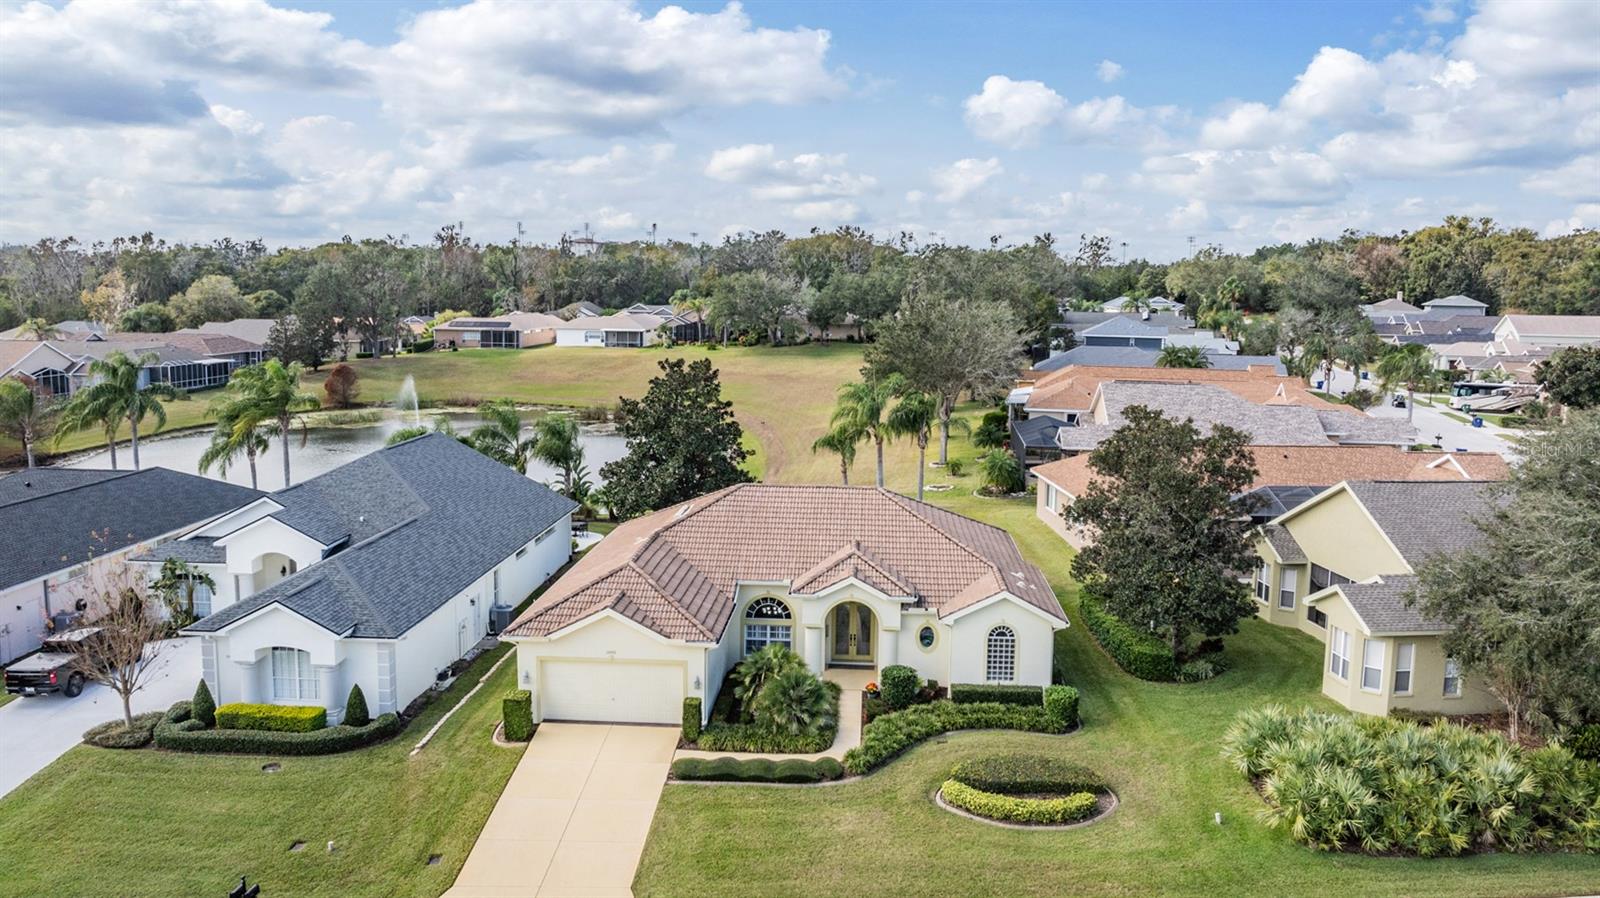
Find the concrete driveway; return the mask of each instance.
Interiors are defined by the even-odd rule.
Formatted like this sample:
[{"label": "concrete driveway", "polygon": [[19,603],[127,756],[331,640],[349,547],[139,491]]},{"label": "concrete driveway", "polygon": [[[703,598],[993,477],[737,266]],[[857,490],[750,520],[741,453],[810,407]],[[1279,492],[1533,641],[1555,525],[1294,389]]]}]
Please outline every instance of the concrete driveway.
[{"label": "concrete driveway", "polygon": [[631,885],[680,733],[677,727],[659,727],[547,723],[540,726],[497,803],[446,898],[632,898]]},{"label": "concrete driveway", "polygon": [[[0,797],[5,795],[81,741],[82,732],[97,724],[122,717],[121,699],[105,685],[89,684],[78,697],[68,699],[59,694],[40,696],[21,696],[0,708]],[[187,638],[165,641],[148,685],[132,696],[133,713],[167,709],[174,702],[191,697],[202,671],[198,639]]]}]

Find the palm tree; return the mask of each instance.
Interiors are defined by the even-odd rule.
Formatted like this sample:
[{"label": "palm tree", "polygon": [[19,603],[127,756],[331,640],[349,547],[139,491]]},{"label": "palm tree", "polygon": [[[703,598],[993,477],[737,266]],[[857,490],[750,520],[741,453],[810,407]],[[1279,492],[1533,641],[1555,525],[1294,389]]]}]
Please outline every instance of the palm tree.
[{"label": "palm tree", "polygon": [[1191,346],[1168,345],[1161,349],[1156,362],[1157,367],[1193,369],[1203,369],[1211,367],[1210,359],[1202,346]]},{"label": "palm tree", "polygon": [[22,445],[28,469],[35,467],[34,445],[47,435],[56,409],[55,403],[48,399],[42,398],[26,384],[15,378],[0,379],[0,431],[18,440]]},{"label": "palm tree", "polygon": [[1362,370],[1373,362],[1382,352],[1385,345],[1370,328],[1361,330],[1354,334],[1339,347],[1340,360],[1349,367],[1356,381],[1356,388],[1360,388]]},{"label": "palm tree", "polygon": [[843,424],[831,429],[812,443],[812,452],[829,451],[839,455],[842,481],[844,485],[849,486],[849,471],[854,461],[858,444],[866,435]]},{"label": "palm tree", "polygon": [[477,410],[485,422],[469,433],[469,443],[480,452],[514,469],[521,474],[525,474],[528,460],[533,450],[534,438],[522,438],[523,425],[520,414],[511,400],[503,399],[482,403]]},{"label": "palm tree", "polygon": [[534,423],[534,434],[530,447],[531,456],[560,470],[562,474],[563,494],[577,501],[574,491],[577,481],[577,475],[584,463],[584,448],[581,442],[579,424],[573,416],[561,414],[547,414]]},{"label": "palm tree", "polygon": [[458,433],[449,419],[443,415],[434,416],[431,428],[421,425],[403,427],[390,434],[385,442],[385,446],[390,446],[432,433],[439,433],[453,438],[464,445],[471,446],[470,436]]},{"label": "palm tree", "polygon": [[25,320],[16,330],[18,339],[41,341],[54,339],[59,336],[59,332],[55,326],[49,323],[47,319],[36,317]]},{"label": "palm tree", "polygon": [[1120,306],[1121,312],[1142,313],[1151,310],[1151,304],[1148,298],[1139,298],[1129,297],[1124,299]]},{"label": "palm tree", "polygon": [[696,337],[697,343],[703,341],[705,336],[705,317],[709,305],[706,297],[698,295],[689,295],[675,300],[672,304],[675,313],[681,315],[694,312],[697,316],[696,323]]},{"label": "palm tree", "polygon": [[900,375],[893,374],[883,378],[843,384],[839,389],[838,401],[830,421],[836,427],[843,427],[860,433],[874,442],[877,464],[877,486],[883,487],[885,482],[884,460],[883,455],[885,440],[893,435],[887,430],[884,416],[890,402],[903,389],[904,381]]},{"label": "palm tree", "polygon": [[[938,397],[925,392],[912,390],[904,392],[886,418],[885,428],[888,433],[895,436],[909,436],[915,441],[919,452],[917,487],[917,499],[922,502],[924,496],[926,461],[926,449],[930,439],[932,429],[938,418]],[[959,421],[964,424],[963,419],[953,419],[953,423]]]},{"label": "palm tree", "polygon": [[1376,370],[1383,388],[1387,391],[1393,389],[1398,385],[1403,385],[1407,391],[1407,421],[1412,422],[1414,415],[1414,392],[1417,385],[1426,383],[1433,378],[1435,369],[1431,350],[1424,344],[1403,344],[1389,349],[1378,360]]},{"label": "palm tree", "polygon": [[155,417],[157,431],[167,423],[166,411],[162,402],[180,399],[181,392],[169,384],[161,383],[140,384],[145,369],[160,360],[154,352],[131,357],[120,351],[111,351],[105,358],[92,361],[88,370],[94,382],[75,393],[69,401],[66,417],[76,429],[98,422],[106,427],[113,443],[115,439],[115,429],[123,421],[129,423],[134,470],[140,470],[139,441],[139,426],[147,415]]},{"label": "palm tree", "polygon": [[[265,424],[280,438],[282,446],[284,488],[291,485],[289,440],[296,421],[302,413],[320,408],[318,396],[300,391],[302,367],[298,362],[285,365],[278,359],[270,359],[259,364],[245,367],[235,372],[228,388],[236,392],[233,425],[239,431],[253,430]],[[302,421],[302,446],[306,438],[306,430]]]},{"label": "palm tree", "polygon": [[242,453],[246,458],[250,473],[252,490],[258,488],[257,458],[265,455],[269,448],[268,436],[259,427],[237,430],[227,420],[219,420],[211,441],[198,460],[198,472],[205,475],[212,466],[216,466],[222,476],[226,477],[227,469]]}]

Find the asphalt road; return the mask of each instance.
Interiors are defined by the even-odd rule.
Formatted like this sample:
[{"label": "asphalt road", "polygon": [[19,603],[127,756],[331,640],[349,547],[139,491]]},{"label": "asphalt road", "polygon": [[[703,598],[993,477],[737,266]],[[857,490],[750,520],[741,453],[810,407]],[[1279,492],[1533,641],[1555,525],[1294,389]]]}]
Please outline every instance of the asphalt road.
[{"label": "asphalt road", "polygon": [[[108,687],[90,683],[78,697],[68,699],[59,694],[40,696],[20,696],[0,709],[0,797],[4,796],[80,742],[82,733],[96,724],[122,717],[121,699]],[[166,709],[174,702],[191,696],[201,673],[199,641],[193,638],[168,640],[157,657],[149,684],[132,696],[133,713]]]},{"label": "asphalt road", "polygon": [[[1517,455],[1514,441],[1508,438],[1517,432],[1485,423],[1480,429],[1447,417],[1440,407],[1417,404],[1413,411],[1412,422],[1419,432],[1419,442],[1437,442],[1447,450],[1460,451],[1493,452],[1512,460]],[[1349,371],[1336,368],[1333,377],[1333,393],[1341,396],[1355,387],[1355,379]],[[1374,417],[1407,417],[1407,409],[1391,407],[1385,395],[1384,401],[1368,411]],[[1377,392],[1377,385],[1369,381],[1363,385]]]}]

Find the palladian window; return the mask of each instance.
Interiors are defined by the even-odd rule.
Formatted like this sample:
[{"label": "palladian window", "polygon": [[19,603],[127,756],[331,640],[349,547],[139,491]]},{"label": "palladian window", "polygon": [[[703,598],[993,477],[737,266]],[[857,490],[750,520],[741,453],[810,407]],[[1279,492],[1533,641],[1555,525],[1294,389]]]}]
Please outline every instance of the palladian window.
[{"label": "palladian window", "polygon": [[747,655],[773,644],[782,645],[789,648],[793,647],[792,615],[788,606],[778,599],[764,596],[752,602],[746,611],[744,624],[745,642],[744,650]]}]

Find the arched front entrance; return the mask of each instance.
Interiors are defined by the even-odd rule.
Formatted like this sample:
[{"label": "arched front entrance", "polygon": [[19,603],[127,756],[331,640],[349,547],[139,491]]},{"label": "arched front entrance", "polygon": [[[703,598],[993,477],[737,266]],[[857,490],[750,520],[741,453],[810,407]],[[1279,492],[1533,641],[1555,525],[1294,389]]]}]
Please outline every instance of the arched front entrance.
[{"label": "arched front entrance", "polygon": [[877,639],[875,615],[866,605],[856,602],[844,602],[834,607],[829,613],[828,626],[829,666],[874,666]]},{"label": "arched front entrance", "polygon": [[290,575],[297,572],[297,564],[294,559],[281,553],[269,552],[261,557],[259,569],[253,574],[251,594],[259,592]]}]

